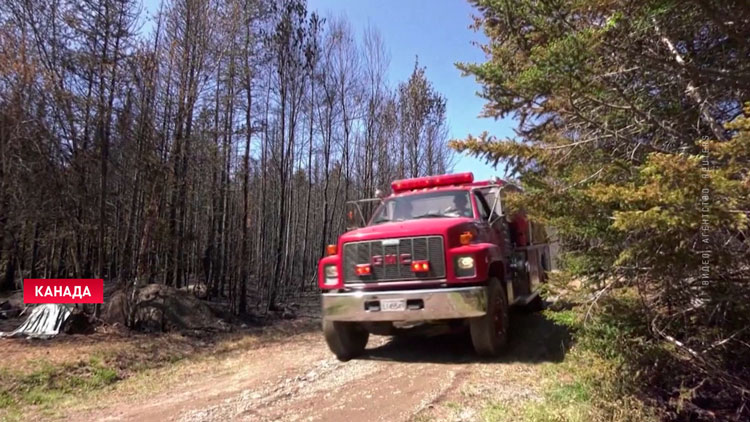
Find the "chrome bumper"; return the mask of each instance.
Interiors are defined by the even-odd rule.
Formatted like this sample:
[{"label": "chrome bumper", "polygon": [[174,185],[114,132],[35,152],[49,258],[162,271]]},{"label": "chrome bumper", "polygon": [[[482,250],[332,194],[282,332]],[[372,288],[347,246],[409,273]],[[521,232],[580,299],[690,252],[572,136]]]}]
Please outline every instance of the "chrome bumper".
[{"label": "chrome bumper", "polygon": [[[322,311],[324,319],[335,321],[418,321],[477,317],[485,314],[487,303],[485,286],[471,287],[395,291],[366,292],[362,291],[346,293],[326,293],[322,295]],[[387,299],[406,299],[407,309],[402,311],[383,311],[380,306],[380,300]]]}]

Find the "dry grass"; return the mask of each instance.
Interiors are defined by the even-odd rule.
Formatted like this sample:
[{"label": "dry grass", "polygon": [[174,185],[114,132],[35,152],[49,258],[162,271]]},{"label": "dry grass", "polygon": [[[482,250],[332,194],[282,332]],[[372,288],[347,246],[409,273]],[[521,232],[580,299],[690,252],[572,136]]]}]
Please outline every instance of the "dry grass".
[{"label": "dry grass", "polygon": [[287,338],[291,335],[317,329],[318,321],[303,319],[294,321],[286,321],[264,328],[253,328],[231,333],[204,334],[200,336],[186,336],[175,333],[153,334],[136,334],[123,331],[101,332],[91,335],[64,335],[48,340],[0,339],[5,357],[0,363],[0,420],[6,421],[25,420],[33,417],[56,418],[60,409],[74,407],[83,409],[100,404],[100,400],[109,400],[113,395],[100,393],[115,391],[119,393],[144,396],[157,389],[163,389],[166,385],[179,383],[199,372],[215,369],[216,363],[234,354]]},{"label": "dry grass", "polygon": [[[548,354],[538,359],[523,359],[528,355],[532,355],[540,346],[534,340],[544,334],[533,326],[519,328],[513,342],[515,346],[510,348],[502,365],[482,364],[458,392],[414,416],[414,421],[548,422],[606,422],[657,421],[657,415],[640,401],[632,391],[625,390],[618,378],[622,376],[619,357],[600,349],[612,339],[604,335],[597,338],[588,338],[593,331],[580,331],[581,309],[556,311],[544,311],[544,319],[558,327],[568,327],[574,334],[575,343],[559,359]],[[601,327],[594,335],[599,336],[608,330],[616,330],[611,327]],[[543,341],[551,342],[555,337]]]},{"label": "dry grass", "polygon": [[643,404],[633,391],[628,391],[625,384],[621,382],[622,370],[620,357],[610,352],[608,343],[617,332],[617,327],[603,326],[596,330],[580,330],[583,310],[579,309],[559,311],[545,311],[546,316],[559,324],[569,327],[575,334],[576,342],[560,363],[543,365],[540,371],[542,387],[539,399],[519,403],[489,399],[482,413],[482,420],[489,422],[507,422],[511,421],[534,422],[577,422],[600,421],[622,422],[639,421],[657,421],[658,417],[654,410]]}]

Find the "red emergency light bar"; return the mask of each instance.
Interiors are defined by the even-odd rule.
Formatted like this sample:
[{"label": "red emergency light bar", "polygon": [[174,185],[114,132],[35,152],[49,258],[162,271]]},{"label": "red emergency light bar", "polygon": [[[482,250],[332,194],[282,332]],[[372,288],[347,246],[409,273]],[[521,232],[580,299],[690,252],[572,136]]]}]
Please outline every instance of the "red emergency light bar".
[{"label": "red emergency light bar", "polygon": [[473,173],[469,172],[464,173],[430,176],[417,178],[397,180],[391,183],[393,193],[397,193],[411,190],[435,187],[440,186],[458,185],[463,184],[472,183],[474,179]]}]

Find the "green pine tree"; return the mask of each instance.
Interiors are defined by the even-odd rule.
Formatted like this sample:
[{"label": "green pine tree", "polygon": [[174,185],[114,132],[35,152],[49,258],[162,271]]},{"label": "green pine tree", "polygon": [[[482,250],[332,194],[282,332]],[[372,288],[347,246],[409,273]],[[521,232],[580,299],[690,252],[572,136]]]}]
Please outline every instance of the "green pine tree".
[{"label": "green pine tree", "polygon": [[[750,208],[750,104],[750,68],[750,3],[741,1],[597,0],[477,0],[477,26],[488,36],[486,63],[457,65],[483,85],[484,114],[493,117],[514,116],[518,122],[517,137],[499,140],[485,133],[452,142],[455,149],[484,157],[491,162],[505,161],[524,186],[525,194],[509,198],[511,206],[523,208],[533,217],[557,229],[565,249],[564,266],[568,276],[585,278],[588,289],[607,288],[612,300],[624,300],[628,293],[637,297],[629,315],[638,321],[628,346],[639,342],[668,351],[674,362],[687,363],[668,377],[650,378],[665,399],[680,387],[695,390],[675,411],[675,415],[701,417],[710,412],[730,418],[746,418],[750,410],[741,406],[750,399],[750,266],[749,214]],[[612,311],[610,306],[598,306],[601,312]]]}]

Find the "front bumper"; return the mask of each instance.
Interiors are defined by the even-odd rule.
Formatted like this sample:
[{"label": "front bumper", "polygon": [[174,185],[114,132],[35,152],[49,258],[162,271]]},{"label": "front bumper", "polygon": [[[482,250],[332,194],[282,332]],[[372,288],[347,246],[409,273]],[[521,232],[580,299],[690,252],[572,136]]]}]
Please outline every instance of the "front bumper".
[{"label": "front bumper", "polygon": [[[323,319],[334,321],[419,321],[478,317],[486,314],[487,302],[486,288],[481,286],[470,287],[393,291],[383,291],[371,292],[361,291],[345,293],[326,293],[322,295],[322,303]],[[383,311],[379,301],[388,299],[406,299],[407,309],[396,311]]]}]

